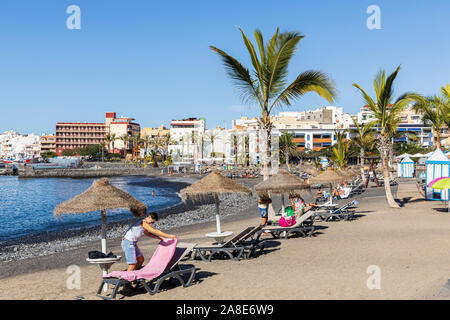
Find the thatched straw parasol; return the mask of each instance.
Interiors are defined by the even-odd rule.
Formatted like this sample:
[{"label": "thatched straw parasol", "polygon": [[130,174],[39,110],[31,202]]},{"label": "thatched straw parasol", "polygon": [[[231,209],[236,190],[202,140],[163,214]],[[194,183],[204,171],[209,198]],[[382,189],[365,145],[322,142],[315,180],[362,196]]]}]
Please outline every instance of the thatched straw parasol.
[{"label": "thatched straw parasol", "polygon": [[313,167],[305,167],[300,170],[304,171],[306,173],[314,176],[318,174],[319,173],[317,169]]},{"label": "thatched straw parasol", "polygon": [[101,211],[102,223],[102,252],[106,254],[106,209],[127,209],[131,211],[133,215],[138,217],[146,215],[147,209],[146,205],[142,202],[136,199],[126,192],[111,185],[106,177],[95,181],[94,181],[91,187],[79,195],[69,200],[58,205],[54,210],[54,216],[57,218],[64,214],[70,214],[87,213],[97,211]]},{"label": "thatched straw parasol", "polygon": [[332,169],[329,169],[325,171],[314,177],[310,179],[310,183],[319,184],[332,184],[340,182],[344,179],[343,178],[337,171]]},{"label": "thatched straw parasol", "polygon": [[355,169],[349,169],[347,170],[339,170],[337,173],[341,175],[345,180],[353,179],[357,173],[353,170]]},{"label": "thatched straw parasol", "polygon": [[332,197],[333,189],[333,185],[346,179],[340,174],[335,170],[334,170],[330,168],[329,169],[310,179],[310,183],[315,184],[330,184],[330,194],[331,192],[330,200],[331,205],[332,203],[333,195]]},{"label": "thatched straw parasol", "polygon": [[268,179],[257,184],[254,188],[258,194],[273,193],[277,194],[292,193],[300,192],[306,189],[309,189],[310,186],[302,180],[298,178],[284,169],[280,169],[277,174],[273,175]]},{"label": "thatched straw parasol", "polygon": [[185,188],[180,191],[181,198],[185,203],[189,200],[196,201],[214,196],[216,208],[216,216],[217,234],[221,235],[220,219],[219,200],[218,196],[222,194],[241,193],[239,194],[251,195],[251,190],[237,183],[230,179],[223,176],[217,172],[213,172],[202,179],[188,187]]},{"label": "thatched straw parasol", "polygon": [[284,169],[280,169],[277,174],[273,175],[268,179],[259,183],[254,187],[255,191],[258,195],[264,195],[270,193],[281,194],[282,198],[282,208],[284,212],[284,194],[288,193],[292,194],[301,193],[305,190],[309,190],[310,186],[302,180],[298,178]]}]

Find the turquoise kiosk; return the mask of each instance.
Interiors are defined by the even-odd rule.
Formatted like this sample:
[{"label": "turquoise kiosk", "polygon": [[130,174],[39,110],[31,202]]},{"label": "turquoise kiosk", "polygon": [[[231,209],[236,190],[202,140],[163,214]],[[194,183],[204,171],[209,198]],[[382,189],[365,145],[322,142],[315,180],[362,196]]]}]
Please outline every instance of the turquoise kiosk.
[{"label": "turquoise kiosk", "polygon": [[326,168],[328,166],[329,162],[329,160],[327,158],[323,157],[321,157],[320,160],[320,166],[321,164],[322,168]]},{"label": "turquoise kiosk", "polygon": [[412,178],[414,174],[414,161],[408,156],[404,158],[399,165],[398,176],[404,178]]},{"label": "turquoise kiosk", "polygon": [[[450,177],[450,161],[441,149],[437,148],[426,160],[426,186],[435,179],[442,177]],[[433,189],[425,186],[425,200],[430,200],[449,201],[449,189],[443,190]]]}]

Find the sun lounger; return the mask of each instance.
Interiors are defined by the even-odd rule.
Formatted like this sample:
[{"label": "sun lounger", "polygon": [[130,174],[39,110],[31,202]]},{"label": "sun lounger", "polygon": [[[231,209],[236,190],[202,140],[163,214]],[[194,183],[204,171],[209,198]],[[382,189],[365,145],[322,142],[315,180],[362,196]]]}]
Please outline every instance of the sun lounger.
[{"label": "sun lounger", "polygon": [[340,194],[338,198],[343,199],[345,199],[349,197],[352,190],[352,188],[346,187],[347,188],[342,188],[344,192],[345,193],[341,195]]},{"label": "sun lounger", "polygon": [[264,233],[271,233],[272,237],[277,239],[282,238],[287,239],[291,234],[295,234],[300,235],[304,237],[308,236],[312,237],[315,230],[313,226],[314,220],[312,219],[314,216],[314,211],[310,210],[303,214],[303,215],[296,219],[296,224],[290,227],[272,226],[267,226],[263,228],[258,233],[257,240]]},{"label": "sun lounger", "polygon": [[265,245],[263,241],[256,239],[257,232],[261,230],[261,226],[256,227],[248,227],[228,241],[222,244],[212,245],[203,245],[205,246],[197,245],[192,249],[193,255],[193,259],[199,257],[202,261],[209,262],[214,258],[230,258],[231,260],[238,261],[242,258],[247,259],[252,257],[258,249],[262,251]]},{"label": "sun lounger", "polygon": [[358,204],[357,200],[354,200],[349,202],[340,208],[336,209],[337,210],[321,211],[316,211],[314,214],[314,219],[318,219],[322,221],[331,221],[335,220],[339,221],[343,220],[348,221],[352,220],[354,216],[354,210],[350,210],[353,209]]},{"label": "sun lounger", "polygon": [[356,186],[351,188],[353,189],[351,190],[349,195],[350,197],[354,195],[358,195],[363,193],[364,189],[364,187],[363,183],[361,183]]},{"label": "sun lounger", "polygon": [[[187,287],[191,285],[195,277],[197,269],[194,267],[187,267],[180,265],[180,261],[191,251],[195,244],[189,243],[175,243],[174,250],[163,248],[167,250],[161,250],[161,244],[159,245],[148,264],[141,269],[136,271],[118,271],[112,272],[104,277],[97,292],[97,296],[108,300],[115,299],[118,289],[126,284],[136,283],[137,287],[143,286],[151,296],[159,292],[162,284],[168,280],[177,279],[183,287]],[[114,287],[111,296],[103,296],[100,294],[105,284],[110,284]]]}]

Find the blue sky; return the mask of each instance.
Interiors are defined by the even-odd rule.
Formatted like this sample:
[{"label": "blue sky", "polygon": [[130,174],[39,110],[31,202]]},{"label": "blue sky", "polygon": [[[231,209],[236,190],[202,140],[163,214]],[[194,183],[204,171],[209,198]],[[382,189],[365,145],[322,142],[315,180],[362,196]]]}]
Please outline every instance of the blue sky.
[{"label": "blue sky", "polygon": [[[0,132],[11,129],[26,133],[53,133],[57,121],[104,121],[104,112],[111,111],[136,118],[142,127],[169,125],[171,119],[190,117],[206,117],[208,129],[217,125],[231,127],[231,119],[246,115],[258,115],[258,108],[243,106],[238,93],[226,75],[219,59],[207,46],[213,45],[224,50],[250,67],[249,60],[237,26],[241,27],[253,41],[253,30],[259,27],[267,40],[278,27],[283,31],[297,30],[306,35],[291,63],[289,79],[293,80],[298,73],[311,69],[318,69],[328,73],[335,83],[339,94],[335,104],[343,107],[346,112],[357,113],[362,104],[361,96],[351,84],[355,82],[366,88],[371,88],[374,76],[380,68],[392,71],[401,63],[402,67],[396,85],[396,94],[412,90],[424,94],[436,94],[440,87],[450,82],[450,39],[447,35],[450,28],[450,0],[415,1],[349,0],[326,0],[318,2],[298,0],[261,1],[213,0],[182,1],[106,0],[43,0],[39,1],[1,0],[0,6]],[[66,25],[66,7],[74,4],[81,8],[81,30],[67,30]],[[326,105],[327,101],[308,93],[289,109],[299,111]],[[366,26],[367,6],[377,4],[381,10],[381,30],[369,30]]]}]

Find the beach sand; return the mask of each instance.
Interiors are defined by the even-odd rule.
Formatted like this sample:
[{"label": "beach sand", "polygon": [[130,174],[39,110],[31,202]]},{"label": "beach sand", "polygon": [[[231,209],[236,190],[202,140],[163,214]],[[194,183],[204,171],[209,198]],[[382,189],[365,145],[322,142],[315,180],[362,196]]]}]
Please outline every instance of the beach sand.
[{"label": "beach sand", "polygon": [[[358,219],[348,222],[316,222],[322,227],[314,238],[293,238],[286,240],[270,240],[269,246],[262,255],[253,259],[238,261],[214,261],[210,263],[190,260],[183,263],[195,265],[198,269],[198,283],[188,288],[176,287],[152,296],[145,293],[124,297],[128,300],[151,299],[187,299],[191,300],[224,299],[268,300],[275,299],[442,299],[450,297],[439,294],[450,276],[450,256],[447,251],[450,244],[450,217],[445,211],[445,205],[439,202],[427,202],[416,200],[408,202],[400,209],[389,209],[380,188],[378,191],[368,190],[359,201]],[[95,294],[101,280],[101,272],[98,266],[86,264],[85,260],[88,247],[37,259],[27,259],[10,263],[24,264],[23,270],[16,275],[10,276],[4,274],[0,284],[0,299],[74,299],[81,296],[85,299],[99,299]],[[260,220],[255,206],[222,222],[222,229],[237,232],[248,226],[257,225]],[[215,229],[214,221],[202,224],[177,229],[176,233],[183,242],[206,243],[204,234]],[[79,265],[81,273],[81,289],[68,289],[67,284],[70,274],[66,273],[67,267],[72,264]],[[380,289],[369,289],[366,282],[374,274],[366,272],[369,266],[376,266],[380,271]],[[140,247],[148,261],[157,244],[155,240],[146,238],[140,241]],[[117,254],[121,254],[120,244],[118,240],[107,245]],[[125,260],[113,265],[112,270],[122,270],[126,268]],[[117,299],[125,298],[118,293]]]}]

